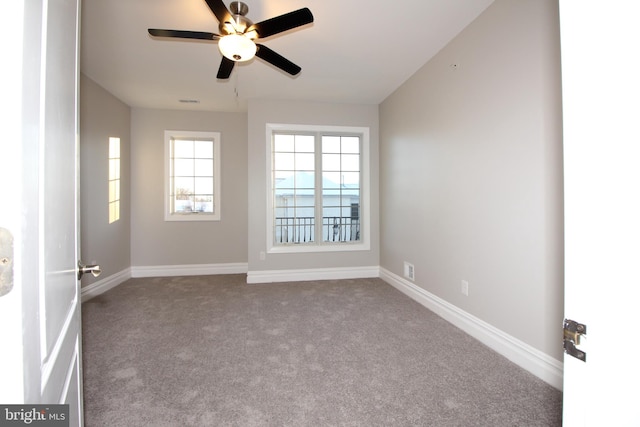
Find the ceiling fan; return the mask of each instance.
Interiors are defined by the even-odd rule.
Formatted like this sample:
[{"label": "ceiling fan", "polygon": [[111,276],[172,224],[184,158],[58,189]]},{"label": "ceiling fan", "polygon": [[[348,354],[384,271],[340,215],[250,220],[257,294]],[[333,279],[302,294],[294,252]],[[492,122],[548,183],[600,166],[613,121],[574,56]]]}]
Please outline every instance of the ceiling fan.
[{"label": "ceiling fan", "polygon": [[218,20],[220,34],[207,32],[163,29],[147,29],[150,35],[156,37],[164,37],[218,41],[218,46],[223,56],[217,75],[217,79],[228,79],[236,62],[245,62],[256,56],[269,63],[292,75],[296,75],[301,71],[300,67],[264,45],[255,43],[255,40],[266,38],[291,29],[313,22],[313,15],[307,7],[275,17],[255,24],[245,16],[248,11],[248,7],[245,3],[238,1],[232,1],[228,10],[222,0],[204,0]]}]

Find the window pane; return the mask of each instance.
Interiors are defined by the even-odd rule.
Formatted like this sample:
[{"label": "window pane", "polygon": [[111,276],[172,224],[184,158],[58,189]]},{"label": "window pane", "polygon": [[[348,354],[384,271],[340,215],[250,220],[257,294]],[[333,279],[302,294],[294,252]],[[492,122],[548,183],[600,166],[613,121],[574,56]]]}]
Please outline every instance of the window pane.
[{"label": "window pane", "polygon": [[295,152],[306,152],[313,153],[315,150],[315,140],[314,136],[310,135],[296,135],[295,140]]},{"label": "window pane", "polygon": [[347,242],[360,241],[360,222],[359,218],[330,216],[323,216],[322,231],[322,238],[324,242]]},{"label": "window pane", "polygon": [[341,152],[345,153],[360,154],[360,137],[342,137]]},{"label": "window pane", "polygon": [[119,219],[119,201],[109,203],[109,223],[113,223]]},{"label": "window pane", "polygon": [[315,205],[314,207],[312,203],[310,206],[300,206],[296,207],[296,217],[304,217],[311,218],[314,216],[315,212]]},{"label": "window pane", "polygon": [[343,154],[341,157],[341,171],[360,171],[360,156],[357,154]]},{"label": "window pane", "polygon": [[[298,189],[303,189],[309,194],[308,189],[315,189],[315,174],[312,172],[297,172],[294,176],[294,183],[295,181],[294,187]],[[300,190],[296,194],[303,194]]]},{"label": "window pane", "polygon": [[310,243],[315,241],[315,225],[313,217],[276,217],[274,221],[274,240],[276,244],[299,243]]},{"label": "window pane", "polygon": [[[325,210],[325,214],[329,213],[330,215],[334,216],[338,216],[342,215],[342,211],[340,209],[341,206],[344,206],[344,204],[341,204],[343,200],[343,197],[338,193],[331,194],[330,192],[323,192],[323,209]],[[344,199],[345,200],[349,199]]]},{"label": "window pane", "polygon": [[278,134],[274,136],[274,151],[279,152],[294,152],[294,135],[286,135]]},{"label": "window pane", "polygon": [[274,177],[276,186],[279,186],[279,182],[280,183],[288,179],[290,179],[291,183],[293,183],[293,172],[289,171],[274,171]]},{"label": "window pane", "polygon": [[291,171],[295,169],[295,155],[291,153],[275,153],[274,158],[274,170],[289,170]]},{"label": "window pane", "polygon": [[332,219],[338,218],[338,219],[342,216],[340,210],[339,206],[338,206],[328,205],[330,206],[323,207],[323,217],[325,220],[328,219]]},{"label": "window pane", "polygon": [[117,192],[118,185],[118,181],[113,181],[109,182],[109,202],[112,202],[118,199],[117,195],[118,191]]},{"label": "window pane", "polygon": [[195,189],[194,194],[199,195],[213,195],[213,180],[209,178],[194,177]]},{"label": "window pane", "polygon": [[322,154],[322,166],[323,170],[328,171],[341,171],[341,156],[338,154]]},{"label": "window pane", "polygon": [[191,196],[184,196],[184,195],[179,198],[177,196],[174,200],[175,212],[184,213],[193,212],[194,206],[194,198]]},{"label": "window pane", "polygon": [[179,176],[186,177],[194,175],[194,161],[191,159],[175,159],[173,163],[174,167],[173,174],[175,176]]},{"label": "window pane", "polygon": [[194,158],[204,158],[213,159],[213,141],[207,141],[196,140],[194,143]]},{"label": "window pane", "polygon": [[295,182],[293,173],[289,171],[276,171],[274,174],[275,181],[274,182],[276,188],[280,188],[284,189],[287,188],[294,188]]},{"label": "window pane", "polygon": [[196,159],[194,162],[195,169],[194,174],[196,176],[204,176],[213,177],[213,159]]},{"label": "window pane", "polygon": [[275,217],[277,218],[286,217],[290,217],[288,210],[288,207],[275,206]]},{"label": "window pane", "polygon": [[113,137],[109,137],[109,158],[120,158],[120,138]]},{"label": "window pane", "polygon": [[274,191],[275,201],[275,206],[290,206],[288,205],[294,206],[291,200],[294,196],[294,189],[282,189],[278,188]]},{"label": "window pane", "polygon": [[[338,189],[323,189],[322,196],[323,194],[323,200],[330,200],[331,198],[335,198],[340,197],[342,193],[342,189],[336,188]],[[323,201],[323,206],[327,204],[327,203]]]},{"label": "window pane", "polygon": [[109,159],[109,179],[112,180],[116,179],[120,179],[120,159],[114,158],[116,159]]},{"label": "window pane", "polygon": [[355,204],[355,205],[359,205],[359,195],[345,195],[343,194],[341,198],[341,206],[350,208],[348,209],[350,210],[344,210],[343,215],[347,216],[351,216],[351,206]]},{"label": "window pane", "polygon": [[340,144],[340,136],[322,136],[322,153],[341,153]]},{"label": "window pane", "polygon": [[295,169],[300,170],[313,171],[315,168],[315,157],[313,153],[295,153]]},{"label": "window pane", "polygon": [[200,212],[209,213],[213,212],[213,201],[212,197],[200,196],[195,198],[195,201],[194,208],[196,212]]},{"label": "window pane", "polygon": [[193,178],[187,178],[177,177],[173,180],[175,185],[174,192],[176,199],[187,199],[189,196],[194,194],[194,182]]},{"label": "window pane", "polygon": [[323,172],[323,177],[322,186],[324,189],[333,188],[340,188],[341,176],[342,175],[338,172]]},{"label": "window pane", "polygon": [[174,147],[173,154],[174,158],[194,158],[194,145],[192,140],[183,140],[177,139],[174,140],[173,149]]},{"label": "window pane", "polygon": [[360,173],[358,172],[344,172],[342,174],[341,173],[343,185],[347,188],[359,188],[360,180]]}]

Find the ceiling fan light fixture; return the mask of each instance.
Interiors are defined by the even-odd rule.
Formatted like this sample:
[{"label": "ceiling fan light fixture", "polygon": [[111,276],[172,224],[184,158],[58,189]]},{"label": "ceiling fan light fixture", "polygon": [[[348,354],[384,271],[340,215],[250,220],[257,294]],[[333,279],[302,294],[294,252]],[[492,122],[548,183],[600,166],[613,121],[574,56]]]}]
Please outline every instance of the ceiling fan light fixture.
[{"label": "ceiling fan light fixture", "polygon": [[241,1],[231,1],[228,9],[223,0],[205,0],[207,5],[218,21],[220,34],[199,31],[148,29],[149,34],[154,37],[164,37],[210,41],[217,41],[220,52],[223,56],[216,78],[223,80],[228,79],[236,63],[248,61],[257,56],[262,60],[293,76],[297,75],[302,70],[299,66],[262,44],[257,44],[253,41],[263,39],[315,22],[313,16],[309,8],[303,8],[255,23],[246,17],[248,10],[247,5]]},{"label": "ceiling fan light fixture", "polygon": [[223,56],[233,61],[240,62],[248,61],[254,57],[257,50],[256,44],[250,39],[241,34],[232,34],[223,37],[219,40],[218,45],[219,49]]}]

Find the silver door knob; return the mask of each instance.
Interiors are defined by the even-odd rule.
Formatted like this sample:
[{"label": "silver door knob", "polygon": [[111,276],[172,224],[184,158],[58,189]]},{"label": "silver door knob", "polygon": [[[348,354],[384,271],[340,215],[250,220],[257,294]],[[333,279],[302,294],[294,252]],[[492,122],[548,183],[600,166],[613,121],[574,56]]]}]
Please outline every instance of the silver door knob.
[{"label": "silver door knob", "polygon": [[101,273],[101,269],[99,265],[84,265],[80,260],[78,263],[78,280],[80,280],[85,273],[91,273],[94,277],[98,277]]}]

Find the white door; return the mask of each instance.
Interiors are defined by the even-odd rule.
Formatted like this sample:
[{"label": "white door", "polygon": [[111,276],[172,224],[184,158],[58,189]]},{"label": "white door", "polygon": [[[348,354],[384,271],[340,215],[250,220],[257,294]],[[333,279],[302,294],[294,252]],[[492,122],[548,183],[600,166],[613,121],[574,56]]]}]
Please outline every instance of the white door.
[{"label": "white door", "polygon": [[640,24],[640,4],[634,0],[560,0],[561,45],[562,49],[565,193],[565,316],[586,325],[587,333],[579,348],[586,352],[586,362],[564,355],[564,426],[640,426],[640,411],[638,407],[640,376],[637,354],[640,344],[633,334],[637,329],[640,300]]},{"label": "white door", "polygon": [[2,181],[10,187],[9,198],[2,196],[4,228],[13,234],[14,254],[10,261],[13,268],[13,290],[0,298],[0,308],[3,313],[3,330],[10,338],[11,346],[3,346],[3,369],[2,402],[33,404],[70,404],[70,426],[82,425],[81,352],[79,284],[77,277],[78,232],[77,168],[78,120],[78,46],[79,0],[3,1],[3,8],[10,8],[2,18],[17,30],[3,41],[12,43],[10,60],[3,59],[3,68],[8,68],[10,79],[4,82],[13,97],[7,109],[12,119],[2,127],[12,139],[2,144]]}]

